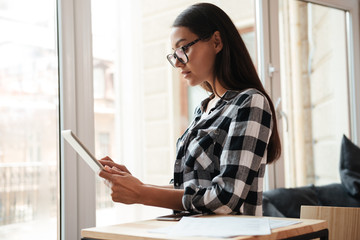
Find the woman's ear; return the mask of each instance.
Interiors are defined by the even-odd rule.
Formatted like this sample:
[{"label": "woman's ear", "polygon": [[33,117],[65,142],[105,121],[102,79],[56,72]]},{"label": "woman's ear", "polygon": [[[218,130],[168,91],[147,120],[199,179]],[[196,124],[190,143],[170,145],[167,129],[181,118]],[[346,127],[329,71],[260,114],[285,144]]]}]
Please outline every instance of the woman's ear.
[{"label": "woman's ear", "polygon": [[215,31],[213,35],[214,40],[214,44],[216,53],[220,52],[222,50],[223,46],[223,45],[220,33],[219,31]]}]

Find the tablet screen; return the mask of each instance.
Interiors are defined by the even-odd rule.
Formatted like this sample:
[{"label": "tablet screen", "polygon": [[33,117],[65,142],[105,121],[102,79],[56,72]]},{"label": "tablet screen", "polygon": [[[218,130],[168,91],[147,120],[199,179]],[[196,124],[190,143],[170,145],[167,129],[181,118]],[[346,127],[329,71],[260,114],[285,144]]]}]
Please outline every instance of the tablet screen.
[{"label": "tablet screen", "polygon": [[91,153],[79,139],[71,130],[62,130],[62,135],[64,138],[73,148],[81,157],[93,170],[95,173],[99,173],[100,171],[104,169],[103,166]]}]

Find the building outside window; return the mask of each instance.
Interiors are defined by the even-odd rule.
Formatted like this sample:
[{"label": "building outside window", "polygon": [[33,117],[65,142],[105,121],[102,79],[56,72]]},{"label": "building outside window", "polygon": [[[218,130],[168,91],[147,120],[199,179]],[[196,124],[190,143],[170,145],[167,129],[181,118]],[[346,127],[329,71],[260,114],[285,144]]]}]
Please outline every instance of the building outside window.
[{"label": "building outside window", "polygon": [[55,1],[43,0],[30,1],[22,0],[0,1],[0,144],[0,239],[57,239],[58,200],[58,133],[58,66],[56,40]]}]

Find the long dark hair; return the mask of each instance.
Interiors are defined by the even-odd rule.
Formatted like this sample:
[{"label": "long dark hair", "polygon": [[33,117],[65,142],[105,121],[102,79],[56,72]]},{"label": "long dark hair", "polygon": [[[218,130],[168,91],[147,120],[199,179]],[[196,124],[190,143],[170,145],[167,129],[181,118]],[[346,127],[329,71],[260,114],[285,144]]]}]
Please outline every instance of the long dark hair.
[{"label": "long dark hair", "polygon": [[[265,95],[269,102],[271,109],[274,123],[268,146],[267,163],[271,163],[279,158],[281,154],[281,145],[277,127],[276,113],[272,101],[266,92],[259,78],[247,49],[238,31],[230,18],[225,12],[215,5],[207,3],[199,3],[191,6],[182,12],[174,21],[173,27],[186,27],[192,32],[202,39],[209,39],[215,31],[219,31],[223,45],[223,49],[216,55],[215,64],[214,75],[225,89],[232,90],[242,91],[249,88],[255,88]],[[216,89],[212,89],[211,85],[206,82],[201,86],[208,91],[217,94]]]}]

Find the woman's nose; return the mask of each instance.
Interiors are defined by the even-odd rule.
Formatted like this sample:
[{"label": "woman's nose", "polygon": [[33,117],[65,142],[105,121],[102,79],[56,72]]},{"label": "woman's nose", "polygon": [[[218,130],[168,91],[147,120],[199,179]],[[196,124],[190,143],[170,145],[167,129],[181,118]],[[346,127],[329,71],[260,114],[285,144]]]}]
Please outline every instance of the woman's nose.
[{"label": "woman's nose", "polygon": [[180,61],[179,61],[177,57],[175,60],[175,67],[177,68],[181,68],[185,66],[185,64],[184,64]]}]

